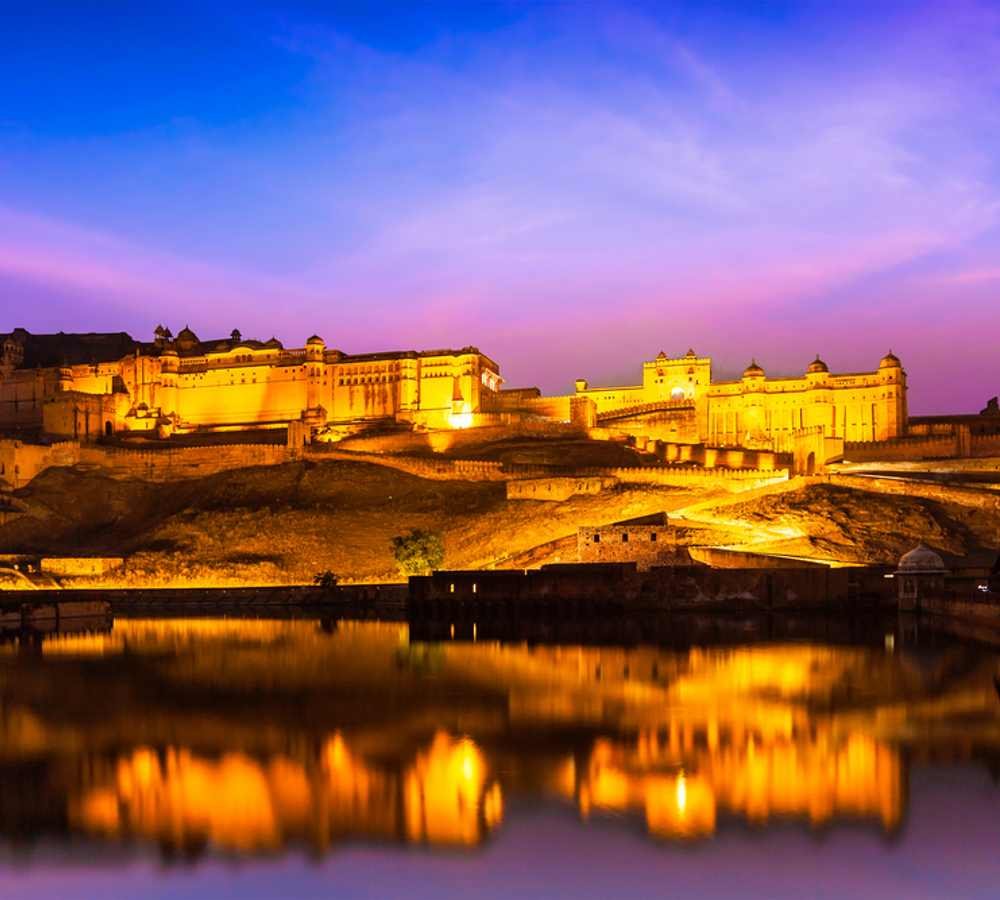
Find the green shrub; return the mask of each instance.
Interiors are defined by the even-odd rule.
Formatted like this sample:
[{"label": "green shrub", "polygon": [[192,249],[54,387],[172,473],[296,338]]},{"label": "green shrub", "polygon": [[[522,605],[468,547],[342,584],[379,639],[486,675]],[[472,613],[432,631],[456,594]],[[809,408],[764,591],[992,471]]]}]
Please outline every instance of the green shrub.
[{"label": "green shrub", "polygon": [[440,534],[436,532],[414,529],[407,535],[396,536],[390,541],[394,557],[401,571],[407,575],[427,574],[440,567],[444,559],[444,549]]}]

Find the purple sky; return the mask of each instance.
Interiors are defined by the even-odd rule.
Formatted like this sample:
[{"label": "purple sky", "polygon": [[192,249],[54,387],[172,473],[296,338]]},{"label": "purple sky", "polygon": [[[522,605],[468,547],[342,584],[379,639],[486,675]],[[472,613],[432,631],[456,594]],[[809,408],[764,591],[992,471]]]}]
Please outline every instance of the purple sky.
[{"label": "purple sky", "polygon": [[976,411],[1000,388],[1000,5],[991,2],[886,3],[876,4],[481,4],[169,5],[25,4],[0,30],[0,330],[120,330],[147,337],[158,322],[216,337],[232,330],[297,346],[314,330],[347,352],[475,343],[499,361],[509,385],[565,391],[578,376],[595,383],[638,380],[640,360],[693,348],[715,358],[717,378],[738,373],[753,355],[773,374],[801,372],[816,351],[838,372],[872,368],[891,346],[909,370],[912,412]]}]

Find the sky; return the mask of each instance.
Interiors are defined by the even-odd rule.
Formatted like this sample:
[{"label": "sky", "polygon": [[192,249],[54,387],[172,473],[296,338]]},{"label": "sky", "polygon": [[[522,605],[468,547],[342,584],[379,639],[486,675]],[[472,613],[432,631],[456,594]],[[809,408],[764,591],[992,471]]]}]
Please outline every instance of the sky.
[{"label": "sky", "polygon": [[642,359],[694,350],[714,358],[716,377],[733,377],[754,357],[771,374],[797,374],[819,352],[834,371],[869,371],[892,348],[909,374],[911,413],[975,412],[1000,385],[1000,0],[806,3],[263,3],[22,3],[0,0],[0,331],[123,330],[147,340],[158,323],[216,338],[233,330],[299,347],[314,331],[345,352],[475,345],[498,361],[508,385],[566,391],[579,376],[595,384],[637,382]]}]

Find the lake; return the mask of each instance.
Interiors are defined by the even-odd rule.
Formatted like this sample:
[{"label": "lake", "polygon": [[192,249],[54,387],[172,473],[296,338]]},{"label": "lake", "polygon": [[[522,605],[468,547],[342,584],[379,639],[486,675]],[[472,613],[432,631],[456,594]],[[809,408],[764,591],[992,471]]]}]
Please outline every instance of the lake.
[{"label": "lake", "polygon": [[988,646],[935,631],[922,622],[893,620],[788,639],[754,634],[707,643],[630,641],[627,645],[412,639],[406,624],[295,619],[118,619],[106,631],[0,644],[0,896],[33,898],[482,897],[885,897],[996,896],[1000,875],[1000,703],[997,691],[998,654]]}]

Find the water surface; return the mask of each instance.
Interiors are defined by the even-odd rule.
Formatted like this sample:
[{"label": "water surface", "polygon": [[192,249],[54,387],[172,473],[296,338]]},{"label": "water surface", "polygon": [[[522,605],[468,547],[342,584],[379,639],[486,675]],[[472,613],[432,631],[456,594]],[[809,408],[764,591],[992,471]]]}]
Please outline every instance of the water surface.
[{"label": "water surface", "polygon": [[893,621],[846,640],[731,641],[715,646],[598,646],[411,640],[406,624],[240,619],[118,619],[109,632],[0,645],[0,896],[50,897],[481,896],[996,896],[1000,845],[1000,715],[993,650]]}]

